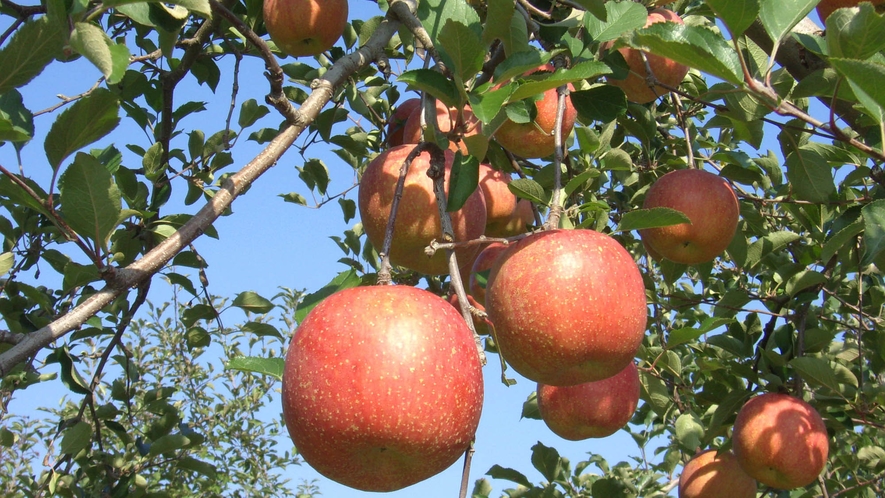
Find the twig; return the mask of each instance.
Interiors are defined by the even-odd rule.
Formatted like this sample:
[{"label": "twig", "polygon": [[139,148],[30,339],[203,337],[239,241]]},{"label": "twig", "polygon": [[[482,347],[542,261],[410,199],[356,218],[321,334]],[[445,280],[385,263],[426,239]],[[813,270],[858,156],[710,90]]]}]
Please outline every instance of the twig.
[{"label": "twig", "polygon": [[411,31],[415,38],[424,48],[434,61],[437,68],[440,72],[448,77],[452,76],[443,62],[429,34],[426,30],[423,25],[413,12],[414,6],[410,1],[402,0],[390,4],[388,15],[393,14],[407,28]]},{"label": "twig", "polygon": [[462,477],[459,498],[466,498],[468,493],[470,468],[473,455],[475,452],[474,443],[472,440],[464,454],[464,463],[462,469]]},{"label": "twig", "polygon": [[557,90],[558,101],[557,102],[557,109],[554,126],[554,179],[552,195],[548,217],[544,225],[544,229],[554,229],[558,227],[562,212],[561,197],[563,150],[563,125],[564,113],[569,92],[568,85],[561,85]]},{"label": "twig", "polygon": [[70,103],[90,95],[95,90],[96,90],[104,79],[102,77],[88,90],[80,94],[70,97],[60,94],[56,95],[62,101],[48,108],[35,112],[33,116],[36,116],[52,112]]}]

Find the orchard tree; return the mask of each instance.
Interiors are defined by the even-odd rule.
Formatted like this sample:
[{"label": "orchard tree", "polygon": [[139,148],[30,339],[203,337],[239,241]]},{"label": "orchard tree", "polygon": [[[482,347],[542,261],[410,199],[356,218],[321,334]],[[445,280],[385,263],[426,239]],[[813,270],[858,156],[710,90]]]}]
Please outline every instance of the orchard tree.
[{"label": "orchard tree", "polygon": [[[493,496],[662,496],[674,491],[685,463],[711,448],[730,461],[736,417],[746,403],[766,393],[787,395],[823,421],[827,445],[814,435],[821,464],[802,468],[801,483],[753,475],[762,496],[876,497],[885,493],[885,330],[883,326],[885,243],[885,20],[873,4],[811,0],[624,0],[378,0],[376,16],[349,22],[333,46],[304,46],[305,20],[282,15],[287,3],[226,0],[0,2],[0,232],[3,236],[0,353],[3,489],[19,496],[312,495],[313,483],[289,483],[275,470],[295,460],[291,447],[273,446],[282,424],[254,419],[283,379],[283,352],[296,328],[324,297],[357,285],[412,285],[457,300],[462,318],[488,336],[474,338],[487,369],[499,369],[502,383],[513,382],[507,354],[517,348],[496,337],[495,316],[508,338],[524,318],[502,315],[512,295],[494,287],[520,248],[569,230],[595,231],[622,249],[641,276],[647,307],[644,336],[634,354],[639,374],[640,402],[627,428],[646,453],[661,457],[611,466],[598,454],[574,465],[544,444],[534,445],[530,463],[545,479],[536,483],[524,471],[495,465],[452,485],[452,495]],[[279,192],[286,202],[327,209],[338,203],[346,224],[355,221],[358,205],[350,192],[375,159],[391,151],[409,119],[421,142],[402,158],[402,173],[383,191],[391,200],[386,227],[370,232],[367,212],[336,240],[344,268],[327,286],[306,294],[284,289],[270,300],[246,289],[228,301],[212,295],[210,267],[193,244],[200,236],[218,237],[213,224],[293,146],[301,154],[296,176],[313,196]],[[456,213],[481,191],[480,162],[508,177],[508,192],[532,204],[532,215],[517,214],[515,236],[456,239]],[[402,252],[411,241],[396,240],[395,219],[420,211],[406,169],[428,154],[436,202],[436,239]],[[675,192],[687,205],[644,204],[647,191],[668,172],[702,169],[735,193],[739,214],[736,224],[709,200],[707,183],[685,183]],[[28,103],[27,92],[45,69],[89,67],[99,82],[43,111]],[[538,278],[514,283],[554,327],[585,311],[585,302],[570,300],[562,281]],[[40,421],[9,410],[36,385],[60,382],[70,393]],[[471,258],[490,241],[512,245],[489,270],[470,275]],[[330,150],[340,159],[333,168],[351,168],[355,185],[330,189],[331,170],[319,156]],[[190,124],[216,98],[230,107],[225,121]],[[464,288],[467,279],[495,292],[488,315]],[[553,249],[522,265],[532,276],[553,273]],[[172,304],[152,306],[150,289],[163,278],[175,288]],[[250,60],[263,64],[266,86],[239,85]],[[680,264],[672,251],[693,245],[715,256]],[[724,235],[656,242],[704,225]],[[767,473],[799,466],[772,448]],[[767,427],[758,440],[795,416],[774,415],[751,426]],[[524,401],[523,417],[542,418],[535,395]],[[224,327],[221,318],[238,309],[246,319],[236,327]],[[289,8],[309,14],[314,4],[291,1]],[[249,145],[261,149],[254,157],[239,157]],[[433,266],[423,253],[446,255]],[[218,86],[224,74],[234,81],[228,89]],[[273,20],[274,44],[263,19]],[[486,405],[482,418],[501,416]],[[473,449],[464,448],[467,471]],[[798,442],[785,452],[802,454]]]}]

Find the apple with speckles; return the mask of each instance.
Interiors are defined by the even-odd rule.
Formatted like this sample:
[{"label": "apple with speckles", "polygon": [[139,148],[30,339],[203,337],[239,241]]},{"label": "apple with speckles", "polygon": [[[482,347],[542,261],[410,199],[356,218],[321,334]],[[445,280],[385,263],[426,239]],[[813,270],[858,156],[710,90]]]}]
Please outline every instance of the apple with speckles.
[{"label": "apple with speckles", "polygon": [[354,287],[333,294],[311,310],[295,332],[286,355],[282,386],[283,416],[290,435],[301,457],[321,474],[344,485],[364,491],[386,492],[404,488],[444,471],[468,449],[478,427],[483,400],[483,384],[480,359],[474,339],[460,314],[443,299],[422,289],[405,286]]},{"label": "apple with speckles", "polygon": [[536,232],[514,243],[497,259],[491,270],[485,298],[487,311],[496,329],[498,346],[504,359],[518,372],[530,380],[554,386],[572,385],[608,378],[618,373],[633,361],[645,333],[647,310],[645,288],[641,274],[631,255],[612,237],[587,229],[563,230]]},{"label": "apple with speckles", "polygon": [[485,235],[489,237],[496,237],[505,238],[525,233],[528,226],[534,222],[534,216],[530,202],[526,200],[517,198],[509,189],[508,185],[512,180],[509,174],[497,169],[486,163],[481,163],[479,167],[479,178],[478,183],[486,202],[487,212]]},{"label": "apple with speckles", "polygon": [[270,37],[280,50],[294,57],[318,55],[331,48],[342,35],[347,24],[348,12],[348,0],[263,0],[263,15],[265,26]]},{"label": "apple with speckles", "polygon": [[539,383],[536,390],[539,409],[541,418],[552,432],[565,439],[575,441],[591,438],[604,438],[612,435],[627,424],[637,408],[640,394],[640,381],[636,365],[631,361],[621,372],[609,378],[570,386],[552,386]]},{"label": "apple with speckles", "polygon": [[678,498],[755,498],[757,494],[757,483],[753,478],[746,474],[731,451],[721,451],[710,449],[694,455],[684,467],[678,482]]},{"label": "apple with speckles", "polygon": [[404,101],[396,107],[389,120],[387,128],[387,143],[390,148],[405,143],[403,139],[404,134],[405,124],[412,112],[420,107],[421,103],[421,98],[411,98]]}]

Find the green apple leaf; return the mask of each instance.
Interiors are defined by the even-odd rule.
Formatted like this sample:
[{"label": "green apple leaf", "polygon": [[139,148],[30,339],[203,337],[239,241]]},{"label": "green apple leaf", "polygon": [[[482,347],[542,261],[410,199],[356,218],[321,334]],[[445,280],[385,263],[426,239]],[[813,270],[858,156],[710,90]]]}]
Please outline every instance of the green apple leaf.
[{"label": "green apple leaf", "polygon": [[334,293],[345,289],[359,286],[363,281],[354,269],[350,269],[340,273],[330,282],[322,288],[315,292],[304,296],[298,304],[295,314],[295,318],[296,322],[301,323],[306,315],[324,299]]},{"label": "green apple leaf", "polygon": [[885,17],[877,14],[871,3],[863,2],[858,7],[846,9],[838,9],[826,19],[826,39],[829,53],[831,57],[865,60],[871,57],[885,48]]},{"label": "green apple leaf", "polygon": [[642,5],[635,2],[606,2],[604,6],[605,16],[600,17],[594,13],[584,14],[584,26],[593,41],[600,42],[610,41],[619,37],[624,33],[641,28],[647,23],[648,12]]},{"label": "green apple leaf", "polygon": [[242,357],[231,358],[225,365],[226,369],[268,375],[278,380],[282,380],[285,362],[284,358],[248,357]]},{"label": "green apple leaf", "polygon": [[509,99],[516,85],[511,84],[507,84],[500,88],[482,93],[472,92],[468,93],[468,98],[473,114],[485,125],[489,125],[492,121],[499,113]]},{"label": "green apple leaf", "polygon": [[487,46],[475,32],[462,23],[449,18],[440,32],[437,47],[440,51],[444,61],[453,73],[457,87],[463,88],[464,82],[469,81],[481,71]]},{"label": "green apple leaf", "polygon": [[274,337],[283,341],[283,336],[277,328],[267,323],[252,321],[243,324],[240,328],[240,330],[250,333],[258,337]]},{"label": "green apple leaf", "polygon": [[608,19],[608,15],[606,7],[611,2],[607,2],[607,0],[575,0],[575,3],[583,7],[586,11],[590,13],[600,20],[605,21]]},{"label": "green apple leaf", "polygon": [[82,55],[98,68],[107,80],[108,84],[116,84],[122,79],[129,65],[129,51],[125,44],[116,44],[108,36],[103,29],[91,23],[80,22],[75,24],[70,37],[70,43],[72,48]]},{"label": "green apple leaf", "polygon": [[823,386],[828,388],[837,393],[841,392],[835,371],[828,361],[821,358],[804,356],[791,359],[788,364],[793,367],[802,377],[806,381],[813,385]]},{"label": "green apple leaf", "polygon": [[528,200],[534,203],[545,207],[549,202],[542,186],[534,180],[526,178],[518,178],[509,183],[508,186],[509,190],[514,193],[517,197]]},{"label": "green apple leaf", "polygon": [[217,474],[217,470],[215,466],[209,463],[197,459],[190,456],[186,456],[177,460],[176,467],[185,470],[195,472],[214,480]]},{"label": "green apple leaf", "polygon": [[872,202],[864,206],[861,211],[863,221],[864,241],[864,250],[861,265],[867,265],[872,263],[885,248],[885,200],[880,199]]},{"label": "green apple leaf", "polygon": [[0,141],[21,142],[29,141],[33,137],[34,131],[33,115],[30,110],[25,107],[23,101],[22,96],[17,90],[13,89],[0,96]]},{"label": "green apple leaf", "polygon": [[274,308],[274,304],[271,301],[252,291],[246,291],[238,294],[234,300],[232,305],[250,313],[264,314],[269,312]]},{"label": "green apple leaf", "polygon": [[510,101],[517,101],[538,95],[551,89],[554,89],[562,85],[597,78],[597,77],[611,72],[610,68],[604,63],[597,61],[586,61],[580,63],[569,69],[561,69],[552,73],[548,73],[543,77],[537,80],[531,79],[525,83],[520,84],[510,97]]},{"label": "green apple leaf", "polygon": [[831,65],[841,74],[847,78],[855,94],[862,105],[869,110],[872,115],[882,122],[885,111],[885,86],[880,83],[885,80],[885,65],[877,62],[838,58],[829,59]]},{"label": "green apple leaf", "polygon": [[451,19],[458,21],[473,30],[480,37],[482,33],[482,26],[477,11],[465,0],[424,0],[418,3],[417,15],[432,40],[438,40],[440,32],[447,21]]},{"label": "green apple leaf", "polygon": [[821,250],[820,261],[826,263],[841,249],[848,243],[852,243],[855,237],[864,231],[864,220],[858,220],[841,229],[830,237],[824,244]]},{"label": "green apple leaf", "polygon": [[527,488],[531,488],[532,484],[525,475],[514,469],[501,467],[500,465],[494,464],[486,474],[495,479],[501,479],[516,483]]},{"label": "green apple leaf", "polygon": [[740,36],[755,21],[759,14],[760,10],[759,0],[744,0],[737,2],[730,0],[706,0],[707,5],[715,12],[717,16],[728,28],[733,38]]},{"label": "green apple leaf", "polygon": [[760,262],[767,255],[781,251],[787,245],[799,239],[800,235],[791,231],[784,230],[770,233],[754,241],[747,249],[746,267],[751,268]]},{"label": "green apple leaf", "polygon": [[761,21],[767,33],[776,44],[789,33],[791,29],[807,16],[820,0],[761,0],[759,15]]},{"label": "green apple leaf", "polygon": [[697,327],[686,327],[672,330],[669,334],[666,347],[671,348],[697,339],[713,330],[730,323],[734,322],[734,318],[708,317]]},{"label": "green apple leaf", "polygon": [[446,212],[453,212],[460,209],[471,195],[475,192],[478,185],[479,169],[479,160],[475,157],[471,155],[465,156],[459,151],[456,153],[450,178]]},{"label": "green apple leaf", "polygon": [[804,290],[817,285],[825,283],[829,280],[826,276],[818,272],[811,270],[803,270],[789,278],[785,286],[785,290],[788,295],[793,297]]},{"label": "green apple leaf", "polygon": [[85,421],[80,421],[75,424],[64,431],[60,447],[61,453],[75,456],[81,451],[89,447],[92,438],[93,428],[91,424]]},{"label": "green apple leaf", "polygon": [[832,170],[829,164],[817,151],[801,147],[789,153],[786,158],[787,176],[793,188],[792,193],[797,199],[819,203],[826,202],[836,190]]},{"label": "green apple leaf", "polygon": [[119,124],[119,101],[114,94],[103,88],[98,88],[69,107],[56,118],[47,134],[44,144],[44,149],[48,160],[53,169],[58,169],[62,161],[75,151],[100,139],[105,136]]},{"label": "green apple leaf", "polygon": [[[270,112],[267,106],[259,105],[255,99],[247,99],[241,106],[240,112],[238,120],[238,125],[242,128],[246,128],[253,125],[257,120],[265,116]],[[196,138],[202,146],[202,132],[197,130],[192,133],[189,142],[189,147],[192,152],[198,147],[191,147],[190,143],[194,138],[194,133],[199,133]]]},{"label": "green apple leaf", "polygon": [[543,53],[536,50],[530,50],[516,53],[508,57],[500,64],[496,67],[493,79],[497,82],[505,82],[522,75],[549,62],[553,55],[552,53]]},{"label": "green apple leaf", "polygon": [[656,208],[634,210],[623,214],[616,231],[624,231],[639,230],[669,226],[685,223],[690,223],[689,218],[683,213],[675,209],[663,207],[654,207]]},{"label": "green apple leaf", "polygon": [[148,455],[151,456],[155,456],[173,452],[183,448],[191,444],[190,439],[182,434],[167,434],[158,438],[151,443]]},{"label": "green apple leaf", "polygon": [[693,452],[699,448],[705,432],[704,427],[697,415],[690,413],[682,413],[677,419],[675,423],[675,433],[676,439],[686,451]]},{"label": "green apple leaf", "polygon": [[28,20],[18,29],[6,45],[0,51],[0,95],[26,84],[42,72],[45,67],[60,53],[67,37],[60,24],[51,23],[46,15],[35,20]]},{"label": "green apple leaf", "polygon": [[178,5],[205,18],[210,18],[212,14],[209,0],[164,0],[161,2],[157,0],[103,0],[102,4],[106,7],[120,7],[135,4],[148,3],[160,3],[174,5]]},{"label": "green apple leaf", "polygon": [[61,212],[67,224],[76,232],[95,241],[99,247],[104,248],[110,235],[118,224],[122,210],[121,193],[105,166],[92,156],[84,153],[79,153],[75,160],[61,176],[59,182]]},{"label": "green apple leaf", "polygon": [[577,111],[583,122],[596,121],[607,123],[616,119],[626,113],[628,105],[624,92],[620,89],[611,85],[599,85],[583,91],[571,92],[570,97],[573,105]]},{"label": "green apple leaf", "polygon": [[667,22],[660,22],[634,32],[626,39],[630,46],[653,54],[669,58],[677,62],[696,69],[731,83],[738,85],[743,82],[743,74],[737,52],[721,35],[706,27],[686,25]]},{"label": "green apple leaf", "polygon": [[413,89],[420,92],[425,92],[440,101],[448,107],[454,107],[460,104],[460,97],[459,92],[454,82],[438,72],[430,69],[417,69],[404,72],[399,76],[398,80]]}]

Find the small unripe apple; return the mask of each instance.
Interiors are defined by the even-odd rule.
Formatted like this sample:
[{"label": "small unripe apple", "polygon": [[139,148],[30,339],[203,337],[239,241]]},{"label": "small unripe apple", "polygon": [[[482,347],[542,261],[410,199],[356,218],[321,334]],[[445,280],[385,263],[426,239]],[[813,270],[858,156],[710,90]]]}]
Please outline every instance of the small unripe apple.
[{"label": "small unripe apple", "polygon": [[823,470],[827,461],[829,445],[826,427],[819,413],[811,405],[800,399],[783,393],[765,393],[751,399],[739,410],[733,429],[733,451],[739,463],[746,473],[765,485],[786,490],[805,486],[815,481]]},{"label": "small unripe apple", "polygon": [[757,494],[757,483],[753,478],[746,474],[731,451],[718,451],[714,449],[710,449],[697,454],[685,465],[679,479],[678,490],[678,498],[755,498]]},{"label": "small unripe apple", "polygon": [[[534,122],[518,123],[508,119],[495,131],[494,138],[501,146],[513,154],[523,158],[540,158],[552,155],[555,151],[555,141],[554,130],[558,104],[558,94],[556,88],[545,91],[541,99],[534,102],[537,112]],[[562,126],[562,137],[563,143],[573,129],[578,113],[571,102],[570,98],[566,98]],[[555,68],[551,63],[526,73],[526,75],[541,71],[553,72]],[[574,90],[573,86],[569,85],[570,90]]]},{"label": "small unripe apple", "polygon": [[631,255],[614,238],[592,230],[577,229],[544,231],[532,234],[512,244],[496,261],[492,268],[485,298],[487,311],[496,329],[499,349],[504,359],[518,372],[530,380],[550,385],[572,385],[604,379],[615,375],[632,362],[644,336],[647,316],[646,294],[642,277]]},{"label": "small unripe apple", "polygon": [[630,362],[620,373],[606,379],[570,386],[551,386],[539,383],[537,387],[538,405],[541,417],[551,431],[565,439],[575,441],[590,438],[603,438],[613,434],[627,424],[635,412],[640,397],[640,384],[638,371],[634,363]]},{"label": "small unripe apple", "polygon": [[479,423],[483,399],[483,383],[480,360],[472,334],[459,313],[443,299],[424,290],[406,286],[355,287],[331,295],[314,308],[300,324],[293,337],[286,356],[282,385],[283,416],[289,433],[301,457],[319,473],[343,485],[366,491],[386,492],[400,489],[428,478],[448,468],[468,449]]},{"label": "small unripe apple", "polygon": [[[858,5],[863,1],[869,1],[872,5],[877,6],[885,4],[885,0],[821,0],[816,7],[817,12],[822,22],[825,22],[828,17],[837,9],[842,8],[854,7]],[[876,9],[880,12],[881,12],[881,9]]]},{"label": "small unripe apple", "polygon": [[739,218],[739,204],[734,191],[727,181],[715,174],[699,169],[683,169],[671,171],[660,178],[648,189],[642,208],[667,207],[682,212],[692,222],[641,230],[640,234],[651,255],[656,255],[681,264],[698,264],[712,260],[726,249],[734,236]]},{"label": "small unripe apple", "polygon": [[[617,49],[624,58],[630,70],[628,77],[622,80],[608,79],[608,83],[622,89],[626,95],[629,101],[642,104],[651,102],[661,95],[665,95],[670,92],[665,88],[657,85],[654,90],[649,87],[646,80],[648,73],[643,57],[643,53],[656,79],[661,83],[674,87],[680,84],[688,72],[689,68],[668,58],[646,53],[636,49],[628,48]],[[675,12],[661,8],[653,10],[649,13],[645,27],[661,22],[673,22],[679,24],[684,24],[682,20]],[[603,44],[603,48],[611,47],[614,42],[607,42]]]},{"label": "small unripe apple", "polygon": [[[407,175],[395,222],[394,234],[390,250],[390,259],[392,263],[429,275],[445,274],[449,272],[445,251],[437,251],[433,257],[426,256],[425,249],[433,239],[442,240],[441,222],[431,179],[426,175],[430,165],[430,154],[425,150],[412,162]],[[402,164],[411,151],[415,148],[416,144],[405,144],[386,150],[369,163],[361,177],[358,198],[358,206],[362,222],[369,240],[380,251],[382,247]],[[469,197],[460,210],[450,213],[456,241],[472,240],[481,236],[485,228],[486,209],[483,197],[478,188]],[[459,263],[470,261],[479,250],[477,245],[458,248],[456,252]],[[446,191],[454,157],[451,151],[445,151],[445,181]]]},{"label": "small unripe apple", "polygon": [[264,0],[263,15],[266,29],[274,43],[284,52],[294,57],[318,55],[332,47],[341,36],[347,24],[348,12],[348,0]]}]

